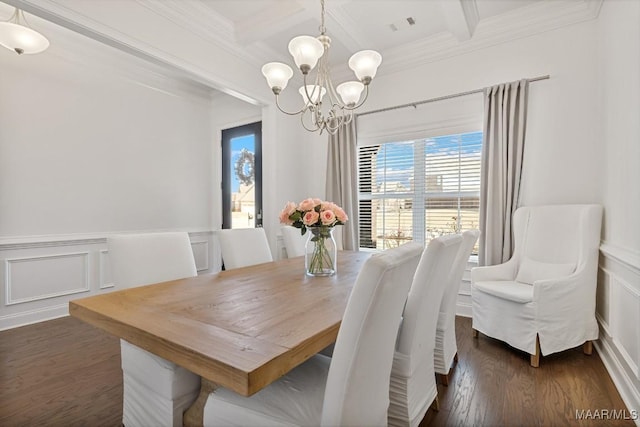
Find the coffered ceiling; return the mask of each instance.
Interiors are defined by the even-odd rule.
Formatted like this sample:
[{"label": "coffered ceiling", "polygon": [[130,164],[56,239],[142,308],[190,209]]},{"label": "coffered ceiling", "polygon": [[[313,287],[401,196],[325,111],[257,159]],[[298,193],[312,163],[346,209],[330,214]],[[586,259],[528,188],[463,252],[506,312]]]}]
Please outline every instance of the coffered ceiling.
[{"label": "coffered ceiling", "polygon": [[[1,0],[7,4],[23,8],[28,12],[123,50],[180,68],[188,68],[199,61],[204,63],[191,74],[202,74],[204,81],[210,80],[215,88],[225,90],[234,73],[222,78],[207,78],[210,66],[204,64],[207,54],[219,67],[244,65],[249,70],[258,70],[265,62],[278,61],[293,64],[286,48],[290,39],[298,35],[318,35],[321,15],[320,0]],[[350,55],[361,49],[375,49],[383,55],[383,64],[378,71],[380,75],[557,28],[597,17],[602,0],[326,0],[326,31],[332,39],[330,58],[335,74],[340,75],[349,73],[345,65]],[[217,49],[196,49],[196,41],[199,46],[211,46]]]}]

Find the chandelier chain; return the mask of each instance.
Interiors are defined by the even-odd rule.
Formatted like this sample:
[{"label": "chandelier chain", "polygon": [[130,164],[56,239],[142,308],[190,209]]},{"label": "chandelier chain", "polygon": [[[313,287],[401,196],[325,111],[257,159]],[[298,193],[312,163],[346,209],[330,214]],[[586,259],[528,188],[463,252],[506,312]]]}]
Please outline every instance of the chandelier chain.
[{"label": "chandelier chain", "polygon": [[321,25],[319,26],[319,30],[322,35],[324,35],[326,32],[325,21],[325,1],[323,0],[321,0]]}]

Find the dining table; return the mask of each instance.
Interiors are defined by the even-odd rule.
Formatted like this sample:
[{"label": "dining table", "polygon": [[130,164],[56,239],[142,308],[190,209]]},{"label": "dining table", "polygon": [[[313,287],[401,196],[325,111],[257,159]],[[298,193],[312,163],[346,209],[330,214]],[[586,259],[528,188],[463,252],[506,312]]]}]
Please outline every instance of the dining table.
[{"label": "dining table", "polygon": [[225,387],[245,396],[251,396],[328,346],[335,342],[351,290],[358,274],[370,253],[357,251],[339,251],[336,275],[324,277],[311,277],[305,274],[304,257],[289,258],[266,263],[155,284],[119,290],[99,295],[71,301],[69,305],[70,315],[106,331],[126,341],[189,370],[202,378],[201,393],[185,415],[185,425],[197,425],[202,423],[202,410],[209,393],[217,387]]}]

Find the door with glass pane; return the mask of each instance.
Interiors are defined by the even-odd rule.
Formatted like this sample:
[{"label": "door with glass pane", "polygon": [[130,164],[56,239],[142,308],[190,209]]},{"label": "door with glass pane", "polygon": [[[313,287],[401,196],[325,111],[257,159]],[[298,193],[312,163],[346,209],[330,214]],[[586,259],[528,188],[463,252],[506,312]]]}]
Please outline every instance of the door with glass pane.
[{"label": "door with glass pane", "polygon": [[262,227],[262,188],[261,133],[261,121],[222,131],[222,175],[223,219],[222,228],[247,228]]}]

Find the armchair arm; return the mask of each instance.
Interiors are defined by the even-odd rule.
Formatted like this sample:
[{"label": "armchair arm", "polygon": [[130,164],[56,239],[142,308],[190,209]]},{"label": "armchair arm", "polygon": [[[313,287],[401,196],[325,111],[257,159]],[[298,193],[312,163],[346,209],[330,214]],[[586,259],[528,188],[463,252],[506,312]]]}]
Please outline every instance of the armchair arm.
[{"label": "armchair arm", "polygon": [[498,280],[498,281],[505,280],[514,280],[516,273],[516,261],[512,258],[505,263],[497,265],[489,266],[475,267],[471,269],[471,282],[473,283],[481,281]]},{"label": "armchair arm", "polygon": [[561,278],[536,281],[533,285],[534,289],[533,300],[537,304],[538,318],[559,323],[586,322],[595,317],[595,298],[597,282],[597,253],[595,258],[579,266],[577,270],[569,276]]}]

